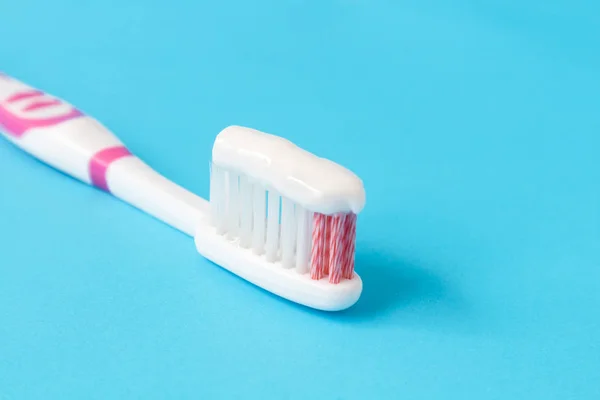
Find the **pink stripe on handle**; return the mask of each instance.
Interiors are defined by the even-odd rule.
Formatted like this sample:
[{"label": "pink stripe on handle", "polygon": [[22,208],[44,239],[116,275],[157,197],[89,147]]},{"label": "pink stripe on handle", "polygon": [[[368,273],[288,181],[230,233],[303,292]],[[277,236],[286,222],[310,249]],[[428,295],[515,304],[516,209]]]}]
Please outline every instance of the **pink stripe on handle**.
[{"label": "pink stripe on handle", "polygon": [[11,103],[19,101],[36,97],[43,96],[44,94],[43,92],[36,90],[32,90],[30,91],[22,92],[15,94],[11,96],[6,99],[6,102]]},{"label": "pink stripe on handle", "polygon": [[100,189],[110,193],[107,180],[107,171],[110,165],[115,161],[121,158],[131,155],[130,151],[124,146],[117,146],[104,149],[95,154],[90,161],[89,166],[89,172],[92,184]]},{"label": "pink stripe on handle", "polygon": [[56,99],[52,99],[52,100],[41,101],[37,101],[24,108],[23,109],[24,112],[38,110],[38,109],[42,109],[48,107],[62,104],[61,100]]},{"label": "pink stripe on handle", "polygon": [[[41,97],[42,99],[46,96],[42,92],[35,90],[28,90],[17,93],[7,98],[4,102],[0,102],[0,129],[12,136],[19,138],[31,129],[44,128],[57,125],[72,119],[78,118],[84,115],[81,112],[71,106],[65,107],[56,107],[54,112],[50,112],[51,115],[42,117],[29,114],[32,110],[66,104],[61,101],[53,99],[35,101],[32,105],[27,102],[20,103],[21,100]],[[53,111],[51,107],[49,111]]]}]

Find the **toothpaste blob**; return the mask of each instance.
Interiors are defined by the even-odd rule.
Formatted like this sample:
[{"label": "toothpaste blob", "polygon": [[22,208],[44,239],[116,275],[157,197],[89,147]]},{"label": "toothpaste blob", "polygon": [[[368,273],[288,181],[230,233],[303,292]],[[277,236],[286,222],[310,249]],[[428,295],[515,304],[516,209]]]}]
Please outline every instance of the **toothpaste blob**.
[{"label": "toothpaste blob", "polygon": [[238,126],[230,126],[219,133],[214,144],[212,153],[213,165],[242,174],[302,206],[307,210],[327,215],[338,213],[359,213],[365,205],[365,192],[362,181],[351,171],[329,160],[318,157],[298,147],[286,139],[256,130]]}]

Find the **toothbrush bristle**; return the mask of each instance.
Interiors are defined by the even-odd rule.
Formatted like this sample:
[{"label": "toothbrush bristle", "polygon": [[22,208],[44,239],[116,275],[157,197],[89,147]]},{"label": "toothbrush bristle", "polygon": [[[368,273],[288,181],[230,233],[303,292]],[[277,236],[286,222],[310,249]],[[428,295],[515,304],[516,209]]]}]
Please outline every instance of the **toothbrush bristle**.
[{"label": "toothbrush bristle", "polygon": [[314,226],[312,238],[311,279],[320,279],[329,274],[329,283],[339,283],[342,279],[352,279],[354,272],[354,263],[356,216],[354,213],[339,214],[331,216],[315,213],[314,220]]},{"label": "toothbrush bristle", "polygon": [[268,262],[279,262],[282,268],[294,269],[299,274],[309,274],[311,279],[318,280],[328,277],[329,283],[338,284],[344,279],[353,279],[356,223],[356,214],[349,213],[330,215],[311,212],[298,204],[261,184],[253,181],[246,175],[233,172],[213,164],[211,168],[210,196],[211,208],[211,221],[218,235],[223,235],[243,248],[250,249],[257,255],[264,255]]},{"label": "toothbrush bristle", "polygon": [[329,282],[336,284],[340,282],[343,275],[342,271],[346,257],[345,252],[344,243],[345,241],[343,236],[344,228],[345,214],[332,216],[330,225],[329,234]]},{"label": "toothbrush bristle", "polygon": [[311,279],[318,280],[322,278],[325,274],[324,267],[325,269],[325,249],[326,243],[325,239],[326,235],[326,226],[327,224],[325,215],[318,213],[314,213],[313,224],[314,224],[312,238],[312,247],[310,271]]},{"label": "toothbrush bristle", "polygon": [[240,246],[244,248],[249,248],[252,240],[252,225],[253,221],[252,198],[253,194],[252,191],[252,187],[248,181],[248,179],[245,175],[241,175],[239,179],[240,217]]},{"label": "toothbrush bristle", "polygon": [[252,247],[255,254],[260,255],[264,254],[266,225],[266,209],[267,205],[266,201],[267,191],[259,185],[252,185],[253,197],[250,207],[253,211],[252,242]]},{"label": "toothbrush bristle", "polygon": [[351,279],[354,273],[355,253],[356,229],[357,215],[353,213],[346,214],[346,219],[344,225],[344,231],[343,235],[344,245],[344,255],[345,253],[344,264],[342,274],[345,279]]},{"label": "toothbrush bristle", "polygon": [[296,233],[296,229],[294,203],[290,200],[286,198],[282,198],[281,219],[281,261],[284,268],[292,268],[294,264]]},{"label": "toothbrush bristle", "polygon": [[297,272],[303,274],[309,271],[310,265],[310,256],[312,237],[312,230],[313,226],[312,221],[312,213],[300,206],[296,206],[296,215],[298,226],[296,248],[296,268]]},{"label": "toothbrush bristle", "polygon": [[279,245],[279,220],[280,198],[276,191],[271,190],[268,193],[267,225],[266,242],[266,255],[267,261],[273,262],[276,261]]},{"label": "toothbrush bristle", "polygon": [[325,218],[324,240],[323,251],[324,251],[323,256],[323,271],[324,275],[329,274],[330,270],[329,265],[330,267],[330,256],[331,236],[332,220],[332,216],[326,215]]}]

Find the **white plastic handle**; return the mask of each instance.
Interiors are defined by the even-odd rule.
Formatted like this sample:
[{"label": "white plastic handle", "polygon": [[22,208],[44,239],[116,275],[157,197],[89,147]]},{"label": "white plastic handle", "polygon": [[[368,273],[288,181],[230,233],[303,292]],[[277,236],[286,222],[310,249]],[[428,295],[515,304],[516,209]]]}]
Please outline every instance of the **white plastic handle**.
[{"label": "white plastic handle", "polygon": [[110,193],[193,237],[198,226],[210,215],[208,202],[177,185],[156,172],[129,151],[117,137],[97,121],[61,99],[46,94],[0,72],[0,133],[17,146],[53,167],[89,184]]}]

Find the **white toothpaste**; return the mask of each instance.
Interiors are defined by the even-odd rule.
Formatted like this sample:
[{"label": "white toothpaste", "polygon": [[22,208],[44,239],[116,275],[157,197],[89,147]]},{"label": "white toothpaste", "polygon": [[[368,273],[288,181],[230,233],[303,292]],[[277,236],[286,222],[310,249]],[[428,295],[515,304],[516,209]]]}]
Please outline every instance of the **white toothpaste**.
[{"label": "white toothpaste", "polygon": [[360,212],[365,204],[365,191],[362,181],[351,171],[329,160],[318,157],[298,147],[286,139],[252,129],[238,126],[230,126],[219,133],[215,141],[212,153],[213,163],[218,166],[248,176],[256,182],[263,184],[269,190],[274,190],[310,211],[329,215],[335,213]]}]

